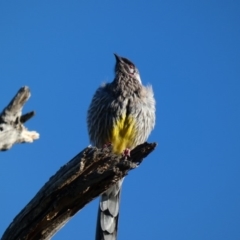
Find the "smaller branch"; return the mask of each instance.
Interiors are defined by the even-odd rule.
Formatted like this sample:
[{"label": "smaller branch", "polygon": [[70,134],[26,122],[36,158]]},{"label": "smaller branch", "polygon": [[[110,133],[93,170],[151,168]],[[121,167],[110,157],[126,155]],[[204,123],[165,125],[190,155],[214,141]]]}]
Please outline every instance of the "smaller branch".
[{"label": "smaller branch", "polygon": [[112,186],[122,178],[127,175],[130,170],[134,169],[141,164],[142,160],[155,149],[157,143],[145,143],[138,146],[131,151],[131,157],[128,159],[125,157],[113,154],[110,147],[99,149],[95,147],[88,147],[81,152],[66,164],[53,176],[49,180],[39,191],[36,195],[16,217],[6,230],[2,237],[2,240],[44,240],[49,239],[81,209],[88,203]]},{"label": "smaller branch", "polygon": [[20,121],[21,123],[25,123],[27,121],[35,115],[35,112],[33,111],[30,112],[25,114],[20,117]]},{"label": "smaller branch", "polygon": [[2,112],[0,115],[0,151],[4,151],[10,149],[14,143],[18,143],[33,142],[34,140],[39,138],[39,134],[35,131],[29,131],[23,124],[35,115],[34,111],[22,115],[22,110],[23,106],[27,101],[31,95],[29,88],[25,86],[20,89],[16,95],[9,104]]}]

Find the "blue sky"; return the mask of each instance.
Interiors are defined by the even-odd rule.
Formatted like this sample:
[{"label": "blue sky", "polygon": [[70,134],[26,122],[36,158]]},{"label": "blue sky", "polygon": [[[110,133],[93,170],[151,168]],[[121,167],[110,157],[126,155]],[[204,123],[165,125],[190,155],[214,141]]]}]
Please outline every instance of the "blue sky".
[{"label": "blue sky", "polygon": [[[30,86],[32,96],[25,106],[24,111],[36,110],[36,116],[27,123],[27,127],[40,133],[40,139],[32,144],[16,145],[9,151],[0,153],[0,179],[1,201],[0,236],[18,213],[32,198],[42,186],[59,168],[89,144],[86,126],[86,112],[93,94],[97,87],[103,82],[112,80],[115,61],[113,52],[132,60],[138,67],[144,84],[152,83],[157,103],[157,124],[148,141],[158,141],[158,147],[137,170],[132,171],[125,180],[122,195],[119,234],[119,239],[208,240],[240,240],[240,234],[240,102],[240,3],[236,1],[192,1],[188,0],[140,1],[60,1],[0,1],[0,80],[1,84],[0,109],[4,108],[22,85]],[[72,239],[94,239],[98,198],[75,216],[67,225],[54,236],[53,240]]]}]

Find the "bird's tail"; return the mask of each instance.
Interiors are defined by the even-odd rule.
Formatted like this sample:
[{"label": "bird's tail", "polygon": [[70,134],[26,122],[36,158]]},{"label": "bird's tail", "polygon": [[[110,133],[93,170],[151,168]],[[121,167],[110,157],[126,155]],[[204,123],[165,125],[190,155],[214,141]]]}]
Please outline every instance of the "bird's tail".
[{"label": "bird's tail", "polygon": [[97,223],[96,234],[96,240],[115,240],[117,239],[118,219],[119,215],[120,199],[121,187],[123,180],[122,178],[117,184],[110,188],[105,192],[103,193],[101,197],[100,202],[98,213]]}]

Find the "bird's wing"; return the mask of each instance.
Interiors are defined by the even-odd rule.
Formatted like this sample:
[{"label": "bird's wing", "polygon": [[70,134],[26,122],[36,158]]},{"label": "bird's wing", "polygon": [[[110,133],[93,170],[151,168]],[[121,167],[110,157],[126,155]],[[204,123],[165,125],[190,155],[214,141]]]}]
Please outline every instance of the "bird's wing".
[{"label": "bird's wing", "polygon": [[91,143],[95,146],[100,148],[101,147],[109,142],[109,137],[111,133],[113,126],[113,122],[115,117],[114,114],[117,111],[114,111],[112,104],[111,104],[114,98],[113,97],[109,92],[107,88],[107,84],[98,88],[94,95],[89,108],[88,111],[87,119],[88,131]]}]

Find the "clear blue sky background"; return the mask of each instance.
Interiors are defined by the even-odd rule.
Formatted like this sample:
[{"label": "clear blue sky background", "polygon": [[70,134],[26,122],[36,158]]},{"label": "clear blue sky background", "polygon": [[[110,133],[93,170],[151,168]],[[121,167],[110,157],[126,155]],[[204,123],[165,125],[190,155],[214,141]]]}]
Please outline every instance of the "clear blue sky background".
[{"label": "clear blue sky background", "polygon": [[[29,129],[36,130],[41,134],[41,138],[32,144],[16,145],[9,151],[0,153],[0,189],[1,193],[0,208],[0,236],[15,216],[26,205],[49,178],[63,165],[89,144],[86,126],[86,112],[94,92],[101,82],[113,80],[114,52],[129,58],[138,66],[144,84],[152,83],[157,103],[157,121],[156,126],[148,141],[158,141],[158,147],[137,170],[132,171],[124,182],[121,206],[119,239],[206,240],[240,240],[240,44],[240,2],[215,0],[191,1],[162,0],[148,1],[137,0],[129,1],[62,1],[0,1],[0,109],[4,108],[22,85],[27,85],[31,88],[32,96],[25,106],[24,111],[36,110],[36,116],[26,124]],[[54,236],[54,240],[94,239],[98,198],[75,216],[67,225]]]}]

